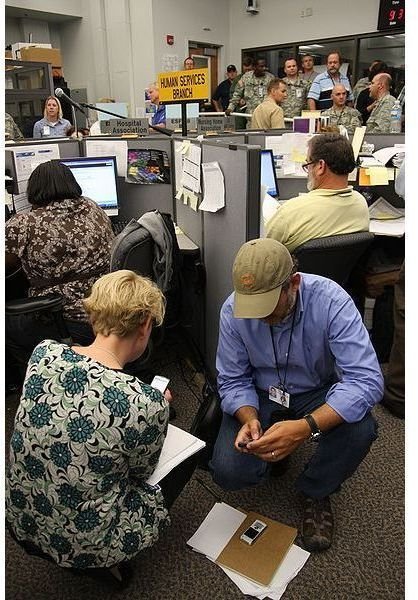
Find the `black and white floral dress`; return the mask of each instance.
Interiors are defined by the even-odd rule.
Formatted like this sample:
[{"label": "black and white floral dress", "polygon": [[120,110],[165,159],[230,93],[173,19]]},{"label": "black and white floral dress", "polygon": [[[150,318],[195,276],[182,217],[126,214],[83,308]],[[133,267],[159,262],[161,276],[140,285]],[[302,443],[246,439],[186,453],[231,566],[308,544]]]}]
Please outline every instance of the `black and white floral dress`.
[{"label": "black and white floral dress", "polygon": [[151,545],[158,539],[160,527],[169,521],[160,489],[145,483],[158,461],[168,427],[168,405],[162,394],[137,378],[107,367],[75,352],[68,346],[46,339],[35,348],[29,363],[11,442],[10,459],[6,487],[6,519],[18,540],[31,542],[61,566],[80,568],[111,566],[131,558],[139,551]]}]

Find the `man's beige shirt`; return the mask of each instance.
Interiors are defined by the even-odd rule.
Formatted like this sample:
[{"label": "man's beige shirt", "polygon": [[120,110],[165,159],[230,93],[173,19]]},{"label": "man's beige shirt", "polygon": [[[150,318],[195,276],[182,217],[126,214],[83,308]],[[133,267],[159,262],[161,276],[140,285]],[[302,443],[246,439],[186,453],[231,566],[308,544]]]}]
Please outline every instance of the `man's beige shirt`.
[{"label": "man's beige shirt", "polygon": [[268,97],[256,108],[252,114],[251,124],[250,129],[269,129],[284,128],[284,117],[282,108],[278,105],[276,103],[272,98]]},{"label": "man's beige shirt", "polygon": [[277,209],[275,213],[266,224],[266,237],[275,239],[285,245],[290,252],[302,244],[312,239],[369,230],[369,213],[367,203],[364,197],[350,186],[340,190],[324,189],[317,189],[287,201]]}]

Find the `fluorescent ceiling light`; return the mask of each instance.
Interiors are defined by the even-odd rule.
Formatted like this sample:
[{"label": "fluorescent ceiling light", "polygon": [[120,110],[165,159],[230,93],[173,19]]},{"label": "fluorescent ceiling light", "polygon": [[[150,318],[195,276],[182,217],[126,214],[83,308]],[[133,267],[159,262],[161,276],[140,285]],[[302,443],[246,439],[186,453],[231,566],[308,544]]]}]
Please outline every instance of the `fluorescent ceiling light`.
[{"label": "fluorescent ceiling light", "polygon": [[304,50],[309,50],[319,48],[324,48],[324,46],[323,45],[313,44],[311,45],[303,45],[299,46],[299,49]]}]

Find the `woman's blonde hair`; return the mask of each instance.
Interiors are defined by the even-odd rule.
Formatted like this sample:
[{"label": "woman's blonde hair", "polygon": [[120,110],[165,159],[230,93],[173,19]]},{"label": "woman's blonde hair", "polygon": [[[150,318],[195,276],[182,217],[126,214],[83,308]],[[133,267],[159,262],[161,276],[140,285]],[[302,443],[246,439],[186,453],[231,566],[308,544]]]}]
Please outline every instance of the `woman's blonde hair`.
[{"label": "woman's blonde hair", "polygon": [[58,109],[58,117],[61,119],[63,116],[61,104],[59,100],[59,99],[54,96],[48,96],[46,100],[45,99],[44,110],[43,115],[46,120],[47,118],[47,105],[48,101],[52,99],[53,100],[57,103]]},{"label": "woman's blonde hair", "polygon": [[123,337],[133,333],[150,316],[157,326],[162,324],[165,312],[165,298],[161,291],[154,282],[129,270],[120,270],[105,275],[98,279],[93,285],[89,296],[83,300],[84,307],[88,315],[95,334],[99,333],[105,336],[112,334]]}]

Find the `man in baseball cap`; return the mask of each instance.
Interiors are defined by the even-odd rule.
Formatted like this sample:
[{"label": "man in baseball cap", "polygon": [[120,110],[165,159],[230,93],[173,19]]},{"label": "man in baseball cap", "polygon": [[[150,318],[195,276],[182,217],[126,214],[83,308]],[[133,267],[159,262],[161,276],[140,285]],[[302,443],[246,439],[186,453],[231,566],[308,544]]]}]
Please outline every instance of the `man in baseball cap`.
[{"label": "man in baseball cap", "polygon": [[217,112],[221,112],[225,111],[229,103],[230,93],[231,86],[233,81],[238,75],[235,65],[231,64],[228,65],[226,70],[227,78],[218,85],[212,97],[213,103]]},{"label": "man in baseball cap", "polygon": [[218,387],[224,414],[210,465],[214,480],[225,489],[234,490],[258,484],[270,474],[272,466],[290,455],[307,440],[315,441],[313,456],[296,480],[296,488],[302,495],[304,503],[301,532],[305,547],[310,551],[326,550],[332,544],[333,520],[330,497],[356,469],[368,452],[377,435],[371,408],[382,398],[383,380],[377,359],[361,317],[349,295],[336,283],[320,276],[298,273],[294,261],[285,246],[273,239],[256,239],[245,243],[239,250],[233,265],[234,292],[227,298],[221,310],[219,339],[217,355]]}]

